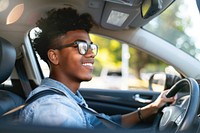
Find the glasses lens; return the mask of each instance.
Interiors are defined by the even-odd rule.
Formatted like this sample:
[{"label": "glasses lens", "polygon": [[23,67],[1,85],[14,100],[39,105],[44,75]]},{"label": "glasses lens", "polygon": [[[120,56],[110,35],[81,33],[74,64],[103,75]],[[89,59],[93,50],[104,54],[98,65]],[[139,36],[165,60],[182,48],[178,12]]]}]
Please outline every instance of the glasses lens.
[{"label": "glasses lens", "polygon": [[88,45],[86,42],[78,42],[78,47],[80,54],[84,55],[85,54],[87,53]]},{"label": "glasses lens", "polygon": [[95,55],[97,55],[98,49],[97,45],[93,44],[91,44],[90,47],[92,51]]},{"label": "glasses lens", "polygon": [[78,45],[78,47],[79,53],[82,55],[84,55],[88,52],[89,46],[91,50],[96,56],[98,51],[98,46],[95,44],[87,44],[87,42],[83,42],[79,41],[75,43],[79,44]]}]

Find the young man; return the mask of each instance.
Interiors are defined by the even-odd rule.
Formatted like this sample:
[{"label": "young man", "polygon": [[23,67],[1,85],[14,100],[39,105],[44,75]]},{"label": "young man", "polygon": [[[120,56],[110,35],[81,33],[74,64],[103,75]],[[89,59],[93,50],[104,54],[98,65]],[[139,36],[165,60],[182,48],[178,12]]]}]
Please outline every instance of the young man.
[{"label": "young man", "polygon": [[[36,100],[30,104],[21,112],[21,116],[25,122],[32,124],[37,124],[58,126],[71,127],[91,128],[100,127],[104,125],[96,116],[89,111],[90,109],[78,90],[81,82],[91,80],[92,78],[94,59],[98,51],[98,46],[92,43],[89,36],[89,32],[92,27],[93,23],[91,16],[88,14],[83,14],[79,15],[73,8],[65,8],[61,9],[54,9],[48,12],[47,17],[41,19],[37,22],[37,26],[43,31],[39,33],[34,41],[34,46],[42,59],[48,63],[50,70],[50,74],[49,78],[45,78],[40,85],[30,93],[29,98],[35,94],[44,90],[53,89],[63,93],[64,95],[57,94],[44,96]],[[125,127],[130,127],[145,118],[157,113],[158,109],[162,107],[167,102],[173,102],[175,98],[166,98],[165,96],[166,92],[162,92],[156,101],[142,108],[138,111],[124,115],[108,116],[104,114],[101,114],[102,117],[113,121]]]}]

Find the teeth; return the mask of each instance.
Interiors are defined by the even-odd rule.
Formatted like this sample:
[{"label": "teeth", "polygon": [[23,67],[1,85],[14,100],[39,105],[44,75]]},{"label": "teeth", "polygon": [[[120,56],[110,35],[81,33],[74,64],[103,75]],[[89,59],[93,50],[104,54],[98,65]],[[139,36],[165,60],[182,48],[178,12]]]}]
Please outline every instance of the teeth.
[{"label": "teeth", "polygon": [[91,63],[84,63],[83,66],[93,66],[93,64]]}]

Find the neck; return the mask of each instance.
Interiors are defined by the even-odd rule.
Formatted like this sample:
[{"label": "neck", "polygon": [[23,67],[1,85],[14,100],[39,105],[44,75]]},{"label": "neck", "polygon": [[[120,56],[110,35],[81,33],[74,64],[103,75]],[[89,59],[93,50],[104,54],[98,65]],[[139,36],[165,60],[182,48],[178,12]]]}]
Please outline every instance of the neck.
[{"label": "neck", "polygon": [[76,93],[80,86],[80,82],[66,77],[67,76],[62,76],[62,74],[58,75],[60,74],[53,74],[51,73],[49,77],[53,79],[62,83],[67,87],[74,93]]}]

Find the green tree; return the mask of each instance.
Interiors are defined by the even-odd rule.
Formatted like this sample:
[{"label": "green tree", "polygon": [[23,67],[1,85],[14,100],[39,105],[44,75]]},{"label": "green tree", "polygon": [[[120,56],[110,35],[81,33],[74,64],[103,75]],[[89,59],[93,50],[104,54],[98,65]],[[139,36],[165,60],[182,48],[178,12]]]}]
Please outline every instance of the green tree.
[{"label": "green tree", "polygon": [[[94,43],[98,44],[99,48],[99,52],[95,59],[96,59],[95,63],[95,67],[94,74],[97,76],[99,76],[103,68],[106,68],[110,70],[114,70],[112,69],[114,68],[118,70],[122,69],[121,68],[122,62],[122,50],[121,52],[122,47],[121,42],[108,38],[92,34],[90,34],[90,36]],[[130,56],[129,62],[130,72],[131,72],[139,79],[141,79],[140,74],[141,70],[143,70],[145,72],[163,71],[163,70],[166,65],[163,65],[164,63],[152,57],[145,53],[134,48],[129,48]],[[155,67],[159,65],[159,67]],[[153,65],[156,64],[158,65]]]},{"label": "green tree", "polygon": [[90,36],[94,43],[96,43],[99,47],[98,55],[96,56],[95,60],[95,69],[94,74],[98,76],[99,75],[100,75],[102,69],[104,68],[111,69],[115,68],[120,69],[121,67],[121,43],[119,41],[111,39],[96,35],[92,34],[90,34]]},{"label": "green tree", "polygon": [[193,56],[195,56],[199,54],[199,49],[197,49],[194,42],[192,38],[189,37],[186,33],[186,29],[191,27],[192,25],[191,21],[190,16],[187,16],[183,18],[183,12],[188,9],[187,8],[186,2],[185,4],[183,0],[174,1],[176,2],[176,4],[172,4],[169,8],[147,25],[143,27],[149,30],[157,35],[166,39],[177,47],[183,50],[188,52]]},{"label": "green tree", "polygon": [[153,57],[148,54],[146,54],[146,53],[136,49],[132,48],[130,48],[129,51],[131,56],[130,57],[129,65],[131,69],[131,70],[134,74],[137,77],[135,78],[141,79],[141,72],[149,73],[150,72],[152,73],[156,71],[156,72],[163,71],[164,71],[164,68],[168,65],[159,60]]}]

